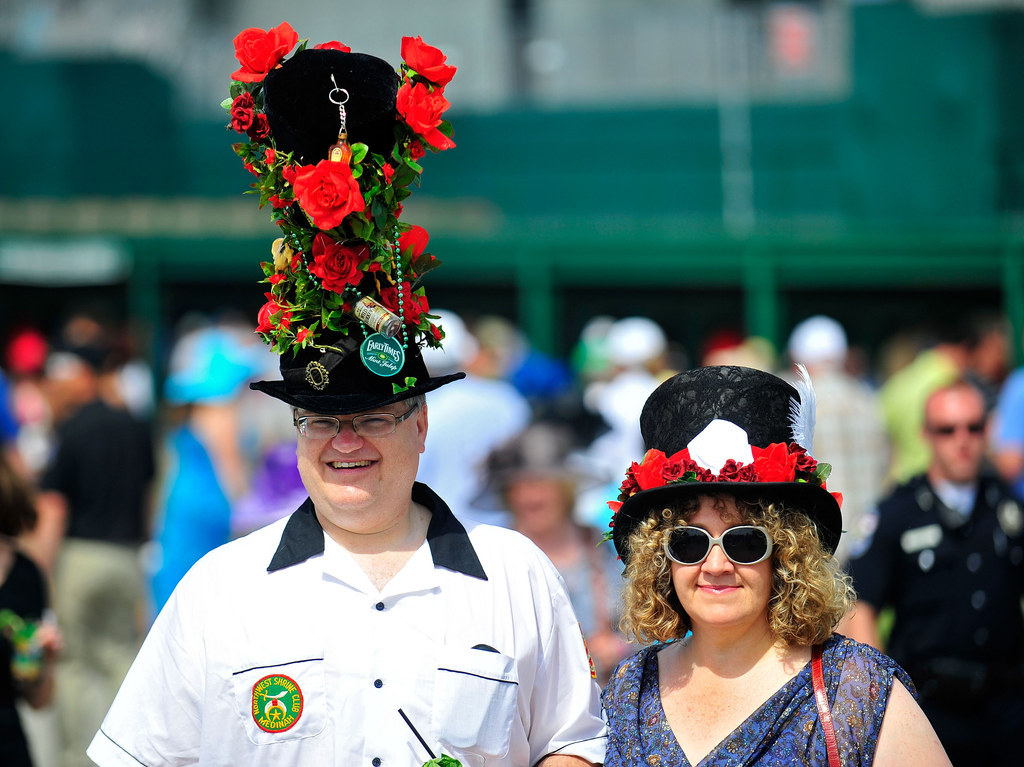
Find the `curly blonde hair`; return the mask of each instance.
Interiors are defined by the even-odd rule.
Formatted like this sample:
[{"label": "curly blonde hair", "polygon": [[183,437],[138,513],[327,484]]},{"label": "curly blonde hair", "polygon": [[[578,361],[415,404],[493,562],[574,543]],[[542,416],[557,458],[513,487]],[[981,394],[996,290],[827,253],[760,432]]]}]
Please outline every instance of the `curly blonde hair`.
[{"label": "curly blonde hair", "polygon": [[671,529],[693,517],[705,497],[719,506],[725,497],[734,500],[744,523],[760,525],[768,530],[773,542],[772,564],[772,584],[767,611],[768,624],[774,635],[787,645],[808,645],[822,642],[832,634],[841,619],[851,608],[855,597],[850,578],[841,570],[837,561],[823,549],[814,523],[803,511],[767,499],[712,492],[700,494],[681,502],[679,506],[655,512],[635,529],[629,539],[629,562],[625,572],[626,582],[623,593],[624,610],[620,626],[625,633],[641,642],[668,641],[683,637],[693,626],[682,607],[672,583],[671,562],[664,553],[664,541]]}]

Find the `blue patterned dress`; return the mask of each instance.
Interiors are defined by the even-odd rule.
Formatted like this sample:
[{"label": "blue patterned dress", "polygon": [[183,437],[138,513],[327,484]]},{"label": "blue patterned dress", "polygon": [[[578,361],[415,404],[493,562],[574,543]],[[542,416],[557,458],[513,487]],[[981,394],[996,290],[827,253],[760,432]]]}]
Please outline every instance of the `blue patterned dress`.
[{"label": "blue patterned dress", "polygon": [[[872,648],[836,634],[824,643],[823,662],[825,685],[828,692],[843,767],[870,766],[874,758],[878,736],[895,676],[917,697],[908,674],[892,660]],[[826,749],[813,694],[810,662],[720,743],[699,764],[703,767],[735,767],[739,765],[828,765]],[[647,765],[690,767],[667,721],[661,701],[658,674],[658,651],[666,645],[646,647],[617,666],[602,696],[610,731],[605,767]]]}]

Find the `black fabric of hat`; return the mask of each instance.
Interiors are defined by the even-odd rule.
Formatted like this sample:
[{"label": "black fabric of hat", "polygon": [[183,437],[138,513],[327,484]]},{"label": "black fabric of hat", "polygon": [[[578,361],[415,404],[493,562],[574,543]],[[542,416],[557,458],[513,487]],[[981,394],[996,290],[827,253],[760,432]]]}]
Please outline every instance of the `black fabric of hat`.
[{"label": "black fabric of hat", "polygon": [[345,108],[349,144],[366,143],[372,152],[388,156],[395,143],[396,98],[400,83],[399,76],[386,61],[370,55],[327,49],[308,49],[298,52],[266,76],[264,83],[264,101],[267,118],[276,146],[281,152],[294,152],[294,159],[301,164],[314,164],[326,158],[330,147],[337,142],[340,121],[339,108],[329,97],[335,86],[348,92]]},{"label": "black fabric of hat", "polygon": [[[765,448],[772,443],[795,443],[790,415],[792,406],[800,404],[800,394],[791,384],[767,372],[736,366],[701,367],[676,375],[663,383],[649,397],[641,413],[640,426],[646,449],[658,449],[670,456],[685,448],[715,419],[731,422],[745,431],[750,445]],[[695,482],[674,483],[638,492],[625,501],[614,517],[613,538],[617,552],[624,563],[628,562],[628,539],[638,524],[654,513],[677,504],[682,499],[708,493],[723,492],[742,498],[764,498],[777,499],[805,512],[815,523],[825,550],[834,554],[842,531],[840,506],[828,490],[809,482]]]},{"label": "black fabric of hat", "polygon": [[[321,335],[319,342],[324,348],[307,347],[294,356],[286,353],[281,356],[279,365],[283,380],[252,382],[250,387],[304,410],[324,415],[339,415],[365,412],[426,393],[465,376],[463,372],[432,378],[427,370],[418,347],[411,345],[405,352],[404,364],[395,375],[384,377],[371,372],[362,362],[359,350],[363,338],[328,332]],[[415,378],[414,385],[396,392],[395,386],[404,387],[407,378]]]}]

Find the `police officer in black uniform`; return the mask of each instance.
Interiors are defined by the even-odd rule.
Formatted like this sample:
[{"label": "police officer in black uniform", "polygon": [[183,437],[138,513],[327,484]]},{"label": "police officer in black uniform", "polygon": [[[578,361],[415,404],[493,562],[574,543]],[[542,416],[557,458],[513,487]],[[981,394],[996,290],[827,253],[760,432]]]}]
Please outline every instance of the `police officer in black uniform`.
[{"label": "police officer in black uniform", "polygon": [[985,448],[985,407],[980,391],[962,380],[932,393],[925,406],[925,436],[933,451],[928,471],[896,489],[877,509],[876,529],[848,564],[860,600],[844,628],[847,634],[880,647],[877,620],[880,609],[892,607],[894,619],[885,651],[908,670],[919,689],[921,706],[929,717],[954,765],[1018,765],[1024,763],[1014,739],[1024,733],[1024,620],[1020,603],[1024,588],[1024,513],[1006,485],[983,472]]}]

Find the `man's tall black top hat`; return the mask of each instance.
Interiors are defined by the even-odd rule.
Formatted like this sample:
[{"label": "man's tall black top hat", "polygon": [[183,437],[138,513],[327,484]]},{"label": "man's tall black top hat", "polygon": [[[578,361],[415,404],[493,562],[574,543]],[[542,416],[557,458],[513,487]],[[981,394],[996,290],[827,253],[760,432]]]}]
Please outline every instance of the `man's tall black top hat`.
[{"label": "man's tall black top hat", "polygon": [[233,147],[257,181],[252,185],[283,234],[271,247],[273,260],[262,264],[270,289],[256,329],[281,357],[282,381],[261,381],[251,386],[303,409],[330,414],[358,412],[416,396],[464,376],[460,373],[432,379],[423,363],[420,346],[440,347],[444,332],[432,320],[421,277],[440,263],[427,252],[427,232],[399,220],[404,202],[422,171],[418,160],[427,152],[452,148],[450,125],[440,115],[449,106],[442,93],[455,72],[441,52],[416,38],[402,38],[403,63],[397,72],[383,60],[332,41],[309,50],[287,23],[268,30],[246,29],[234,39],[241,68],[232,75],[231,98],[223,103],[231,115],[231,127],[249,139]]}]

